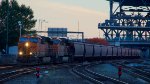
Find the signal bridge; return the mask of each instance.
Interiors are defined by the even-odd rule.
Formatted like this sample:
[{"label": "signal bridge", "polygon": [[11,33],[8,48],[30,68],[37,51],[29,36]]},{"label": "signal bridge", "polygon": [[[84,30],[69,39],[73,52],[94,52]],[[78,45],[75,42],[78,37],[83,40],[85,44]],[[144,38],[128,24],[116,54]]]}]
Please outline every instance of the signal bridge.
[{"label": "signal bridge", "polygon": [[81,35],[82,41],[84,38],[84,32],[79,32],[67,31],[61,32],[63,31],[36,31],[37,33],[41,33],[50,34],[48,33],[53,34],[57,34],[55,35],[62,34],[67,34],[65,35],[70,34],[77,34]]}]

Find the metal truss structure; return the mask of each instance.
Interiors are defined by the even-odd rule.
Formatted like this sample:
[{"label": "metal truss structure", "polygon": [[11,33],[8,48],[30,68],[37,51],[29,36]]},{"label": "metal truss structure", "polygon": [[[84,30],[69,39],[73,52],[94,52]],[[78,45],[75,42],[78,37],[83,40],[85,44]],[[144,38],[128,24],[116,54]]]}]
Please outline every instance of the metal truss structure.
[{"label": "metal truss structure", "polygon": [[[98,28],[102,30],[104,33],[105,38],[109,41],[132,41],[130,42],[137,41],[150,41],[150,0],[109,0],[110,4],[110,20],[105,20],[105,22],[104,23],[100,23],[98,24]],[[113,7],[115,3],[118,3],[119,6],[114,10],[114,7]]]},{"label": "metal truss structure", "polygon": [[78,37],[82,39],[83,42],[84,38],[84,32],[75,32],[71,31],[63,32],[58,32],[46,31],[36,31],[38,35],[39,34],[46,34],[50,33],[55,34],[61,34],[59,33],[64,34],[73,34],[71,35],[76,34],[78,36],[80,36]]}]

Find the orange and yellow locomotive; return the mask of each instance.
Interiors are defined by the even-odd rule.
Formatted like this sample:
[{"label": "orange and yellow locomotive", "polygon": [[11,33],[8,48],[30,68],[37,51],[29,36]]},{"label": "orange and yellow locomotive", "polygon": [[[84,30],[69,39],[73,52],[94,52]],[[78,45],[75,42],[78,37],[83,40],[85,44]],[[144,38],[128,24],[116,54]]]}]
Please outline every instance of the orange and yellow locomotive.
[{"label": "orange and yellow locomotive", "polygon": [[38,60],[35,58],[44,56],[48,55],[48,52],[49,48],[48,43],[44,42],[41,37],[37,36],[33,36],[28,35],[24,36],[23,36],[19,38],[18,49],[18,60],[23,62],[24,61],[33,61]]},{"label": "orange and yellow locomotive", "polygon": [[60,59],[60,57],[64,56],[64,52],[65,48],[64,50],[65,46],[62,43],[60,39],[56,38],[52,38],[40,36],[35,36],[25,35],[27,36],[23,36],[19,38],[18,49],[18,61],[21,62],[35,62],[35,63],[39,62],[41,63],[46,61],[48,62],[52,61],[50,62],[56,61],[56,59]]}]

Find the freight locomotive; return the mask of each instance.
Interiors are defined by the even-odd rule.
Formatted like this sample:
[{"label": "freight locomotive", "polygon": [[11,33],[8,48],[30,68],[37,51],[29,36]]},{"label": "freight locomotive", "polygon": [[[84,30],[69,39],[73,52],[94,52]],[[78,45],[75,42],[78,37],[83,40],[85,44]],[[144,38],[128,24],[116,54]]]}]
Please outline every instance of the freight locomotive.
[{"label": "freight locomotive", "polygon": [[51,39],[47,37],[39,36],[34,36],[26,35],[24,36],[23,36],[19,38],[18,47],[18,62],[26,62],[24,63],[28,62],[28,63],[32,62],[37,63],[37,62],[39,63],[46,62],[50,62],[51,59],[54,59],[55,62],[57,56],[58,58],[65,55],[63,53],[64,47],[64,45],[62,45],[61,40],[56,38]]},{"label": "freight locomotive", "polygon": [[111,59],[129,58],[139,58],[141,54],[141,51],[137,49],[126,48],[111,46],[106,46],[97,44],[93,44],[85,42],[79,42],[71,41],[66,39],[60,38],[53,38],[38,36],[33,36],[28,35],[20,37],[18,45],[18,62],[25,62],[44,63],[48,62],[49,63],[60,63],[65,61],[69,62],[78,61],[89,61],[94,60]]}]

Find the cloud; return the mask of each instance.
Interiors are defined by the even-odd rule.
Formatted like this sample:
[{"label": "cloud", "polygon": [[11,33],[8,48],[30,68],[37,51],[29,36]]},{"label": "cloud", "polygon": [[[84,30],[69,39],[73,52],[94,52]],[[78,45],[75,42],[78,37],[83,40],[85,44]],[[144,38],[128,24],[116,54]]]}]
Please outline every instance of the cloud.
[{"label": "cloud", "polygon": [[[98,30],[97,26],[98,22],[103,21],[107,18],[106,14],[100,11],[96,11],[91,9],[89,9],[79,6],[72,5],[61,3],[52,2],[47,0],[19,0],[17,1],[21,4],[25,4],[29,6],[33,9],[35,16],[35,18],[40,19],[44,19],[48,21],[50,23],[48,24],[42,24],[47,26],[45,27],[66,27],[70,30],[68,31],[77,31],[78,29],[77,30],[78,24],[78,20],[80,23],[80,31],[84,31],[85,33],[85,37],[98,37]],[[38,23],[38,21],[36,26],[38,29],[39,24]]]}]

